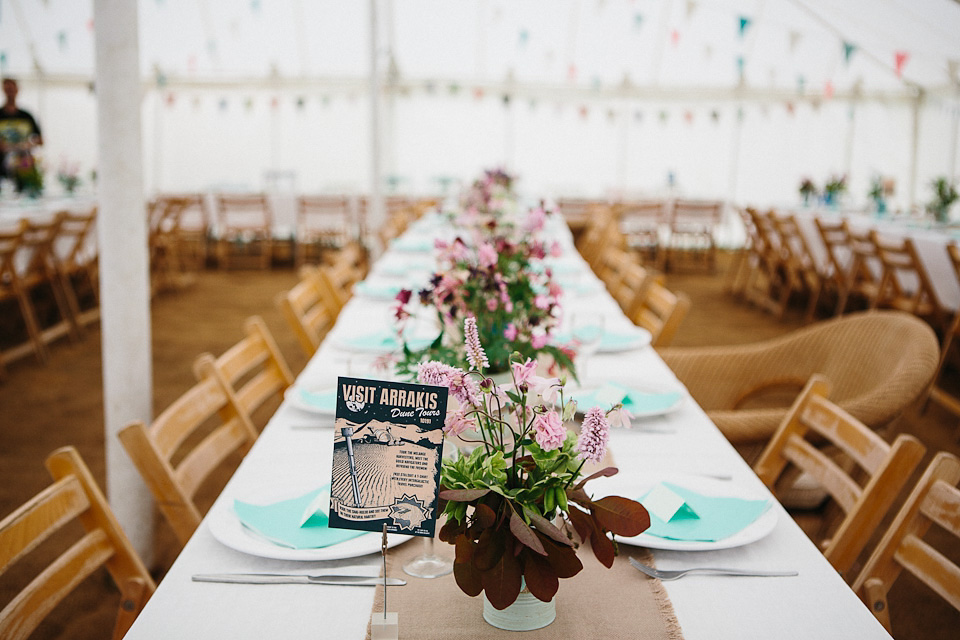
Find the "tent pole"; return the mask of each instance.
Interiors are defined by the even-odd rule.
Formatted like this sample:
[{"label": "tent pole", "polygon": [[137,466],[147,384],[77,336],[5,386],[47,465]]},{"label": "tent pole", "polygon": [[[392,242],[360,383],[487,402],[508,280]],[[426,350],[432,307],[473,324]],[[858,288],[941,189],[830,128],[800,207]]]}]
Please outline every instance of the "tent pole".
[{"label": "tent pole", "polygon": [[950,136],[951,145],[949,157],[948,174],[948,179],[952,181],[956,178],[956,166],[958,141],[958,135],[960,135],[960,103],[960,85],[956,85],[954,91],[954,99],[951,108],[951,138]]},{"label": "tent pole", "polygon": [[144,213],[141,134],[141,94],[139,65],[137,3],[121,0],[95,0],[96,83],[98,118],[98,191],[99,207],[97,228],[100,268],[100,290],[107,482],[106,490],[117,518],[146,563],[152,562],[153,508],[148,490],[115,435],[129,422],[137,420],[149,422],[152,415],[152,387],[149,283],[146,217]]},{"label": "tent pole", "polygon": [[923,92],[919,91],[913,101],[912,106],[911,147],[910,165],[909,182],[908,186],[909,206],[911,210],[916,206],[917,202],[918,156],[920,121],[920,113],[923,101]]},{"label": "tent pole", "polygon": [[848,110],[848,120],[847,135],[845,149],[844,173],[849,182],[852,178],[852,173],[855,133],[856,129],[855,125],[856,121],[856,101],[851,101]]},{"label": "tent pole", "polygon": [[371,129],[371,153],[370,198],[366,213],[366,220],[360,220],[361,233],[373,249],[372,235],[382,226],[384,219],[384,205],[382,189],[381,126],[380,84],[378,58],[378,35],[377,0],[369,0],[370,22],[370,73],[369,82]]}]

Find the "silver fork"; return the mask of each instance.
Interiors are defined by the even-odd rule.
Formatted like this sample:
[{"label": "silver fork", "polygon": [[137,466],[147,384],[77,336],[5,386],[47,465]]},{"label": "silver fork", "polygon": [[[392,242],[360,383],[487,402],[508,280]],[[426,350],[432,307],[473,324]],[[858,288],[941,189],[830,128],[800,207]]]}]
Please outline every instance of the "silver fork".
[{"label": "silver fork", "polygon": [[713,568],[703,567],[678,570],[662,570],[647,566],[633,558],[629,558],[631,565],[648,576],[663,581],[676,580],[690,573],[697,573],[717,575],[766,577],[775,577],[798,576],[798,571],[773,571],[749,570],[726,568]]}]

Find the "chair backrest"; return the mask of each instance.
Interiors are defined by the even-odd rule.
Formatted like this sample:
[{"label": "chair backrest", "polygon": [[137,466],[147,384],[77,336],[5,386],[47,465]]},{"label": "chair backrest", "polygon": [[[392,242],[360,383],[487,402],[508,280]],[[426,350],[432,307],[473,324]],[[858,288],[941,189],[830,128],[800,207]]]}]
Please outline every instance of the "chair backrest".
[{"label": "chair backrest", "polygon": [[721,221],[723,203],[718,201],[704,201],[679,199],[674,202],[671,217],[671,226],[695,226],[705,230],[710,230]]},{"label": "chair backrest", "polygon": [[933,524],[939,525],[960,542],[960,490],[957,486],[960,481],[960,459],[949,453],[941,452],[936,455],[869,559],[852,587],[888,631],[892,633],[887,598],[888,592],[902,571],[906,570],[943,598],[954,608],[960,611],[960,567],[923,538]]},{"label": "chair backrest", "polygon": [[54,244],[58,236],[62,220],[61,216],[55,216],[51,219],[46,221],[27,219],[21,220],[22,236],[22,246],[27,258],[22,264],[21,277],[36,280],[45,280],[53,277],[55,273],[55,267]]},{"label": "chair backrest", "polygon": [[214,377],[223,385],[231,390],[241,410],[250,416],[271,397],[281,395],[293,382],[293,376],[267,326],[259,316],[252,316],[243,323],[247,336],[213,361],[202,356],[195,363],[194,372],[198,380]]},{"label": "chair backrest", "polygon": [[[790,464],[809,474],[834,500],[845,515],[836,531],[822,546],[824,555],[842,575],[848,572],[923,456],[925,448],[914,436],[900,434],[891,446],[868,427],[828,399],[830,388],[828,380],[820,375],[813,375],[799,396],[755,465],[754,470],[763,482],[774,492],[778,480]],[[811,442],[808,438],[815,440],[823,439],[836,447],[857,465],[867,479],[862,486],[834,460]]]},{"label": "chair backrest", "polygon": [[[195,502],[196,493],[205,480],[234,452],[245,453],[258,435],[248,415],[240,406],[232,391],[219,377],[211,375],[202,379],[157,416],[149,427],[140,422],[131,423],[119,432],[119,438],[149,488],[161,511],[170,524],[181,543],[185,544],[201,521],[201,513]],[[198,359],[194,367],[213,367],[213,357],[206,353]]]},{"label": "chair backrest", "polygon": [[350,206],[349,198],[344,195],[318,195],[316,196],[300,196],[297,201],[297,234],[298,240],[306,240],[327,239],[339,245],[346,233],[346,228],[349,216]]},{"label": "chair backrest", "polygon": [[819,274],[819,270],[816,261],[807,241],[794,215],[787,215],[783,216],[773,216],[773,221],[777,229],[781,242],[781,248],[787,265],[792,269],[805,272]]},{"label": "chair backrest", "polygon": [[106,568],[121,591],[122,597],[113,637],[122,638],[156,587],[151,577],[120,526],[86,465],[73,447],[64,447],[52,453],[45,462],[55,482],[0,522],[0,575],[56,533],[59,541],[71,522],[79,521],[85,533],[44,569],[0,611],[0,637],[10,640],[26,639],[51,611],[87,577],[102,566]]},{"label": "chair backrest", "polygon": [[911,238],[906,237],[896,241],[889,241],[873,230],[870,234],[883,268],[877,295],[874,301],[875,306],[887,306],[934,319],[938,324],[942,321],[943,309],[929,276],[918,254]]},{"label": "chair backrest", "polygon": [[312,356],[319,347],[322,341],[333,325],[341,307],[338,299],[331,299],[332,293],[322,280],[318,267],[309,266],[301,269],[301,279],[293,288],[278,295],[276,303],[293,330],[307,356]]},{"label": "chair backrest", "polygon": [[664,347],[669,346],[687,313],[691,304],[689,297],[682,293],[671,291],[654,279],[645,288],[644,296],[639,297],[627,314],[634,323],[650,331],[652,335],[652,346],[657,347]]},{"label": "chair backrest", "polygon": [[844,281],[849,268],[850,259],[850,239],[848,227],[843,220],[832,222],[816,216],[814,221],[821,239],[826,249],[829,266],[825,271]]},{"label": "chair backrest", "polygon": [[256,231],[269,234],[272,226],[272,213],[269,201],[265,194],[219,194],[217,198],[218,221],[222,232],[229,232]]},{"label": "chair backrest", "polygon": [[[951,355],[951,349],[955,340],[960,334],[960,309],[954,315],[944,333],[939,364],[930,391],[930,399],[936,401],[956,415],[960,416],[960,400],[939,384],[941,375],[946,364]],[[958,281],[960,283],[960,247],[955,242],[947,245],[947,252]]]},{"label": "chair backrest", "polygon": [[844,224],[847,228],[851,258],[846,277],[846,287],[848,291],[856,292],[865,297],[872,306],[877,294],[882,268],[879,261],[879,255],[870,231],[859,231],[852,229],[844,220]]},{"label": "chair backrest", "polygon": [[88,213],[82,214],[67,212],[60,213],[61,222],[57,244],[63,247],[55,253],[63,269],[70,273],[83,268],[96,257],[96,249],[90,239],[95,227],[97,212],[95,208]]}]

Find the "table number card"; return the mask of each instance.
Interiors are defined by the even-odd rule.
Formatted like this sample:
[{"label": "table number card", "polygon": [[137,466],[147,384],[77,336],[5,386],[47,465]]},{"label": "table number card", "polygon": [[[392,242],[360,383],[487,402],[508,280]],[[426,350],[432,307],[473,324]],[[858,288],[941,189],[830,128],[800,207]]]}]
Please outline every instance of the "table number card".
[{"label": "table number card", "polygon": [[448,389],[440,387],[374,380],[340,377],[338,383],[329,519],[329,527],[380,532],[385,524],[389,533],[433,537],[435,530],[439,481]]}]

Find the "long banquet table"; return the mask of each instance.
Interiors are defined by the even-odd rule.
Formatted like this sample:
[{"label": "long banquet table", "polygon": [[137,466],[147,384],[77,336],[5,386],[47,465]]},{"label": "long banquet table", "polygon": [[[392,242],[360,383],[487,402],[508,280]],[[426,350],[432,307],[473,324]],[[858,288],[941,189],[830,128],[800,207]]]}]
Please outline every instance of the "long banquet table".
[{"label": "long banquet table", "polygon": [[[235,572],[317,572],[348,566],[352,573],[379,574],[379,553],[351,559],[316,562],[268,559],[230,549],[211,535],[210,524],[214,514],[222,515],[234,498],[250,499],[317,488],[330,480],[333,417],[317,417],[297,407],[290,392],[159,586],[127,637],[135,639],[202,638],[364,638],[375,594],[371,588],[306,585],[259,586],[191,582],[192,574]],[[788,578],[731,578],[696,576],[664,584],[687,640],[763,638],[889,638],[887,633],[775,500],[776,524],[771,533],[750,544],[729,549],[705,551],[653,551],[658,567],[721,566],[797,570],[800,575]],[[612,431],[610,445],[621,472],[610,483],[649,485],[666,476],[714,476],[712,482],[728,486],[731,493],[770,496],[766,489],[688,394],[652,347],[617,353],[597,353],[590,358],[587,369],[590,380],[608,379],[631,385],[681,389],[686,396],[680,409],[662,416],[635,420],[632,429]],[[343,350],[341,340],[385,327],[389,301],[356,294],[344,308],[335,327],[293,386],[317,387],[334,385],[337,375],[367,375],[372,356]],[[576,267],[565,277],[576,282],[563,297],[565,320],[578,310],[602,311],[607,331],[630,327],[629,322],[574,250],[568,230],[556,219],[549,227],[565,248],[564,265]],[[369,279],[371,284],[397,284],[400,264],[424,264],[425,255],[393,248],[378,261]],[[405,620],[415,619],[417,611],[400,611],[401,638]],[[486,625],[481,618],[482,602],[475,598],[476,625]],[[561,589],[577,589],[577,577],[561,581]],[[412,228],[409,234],[430,234],[424,225]],[[414,581],[395,567],[390,574]],[[629,602],[623,602],[623,615],[630,615]],[[635,580],[648,580],[637,571]]]}]

